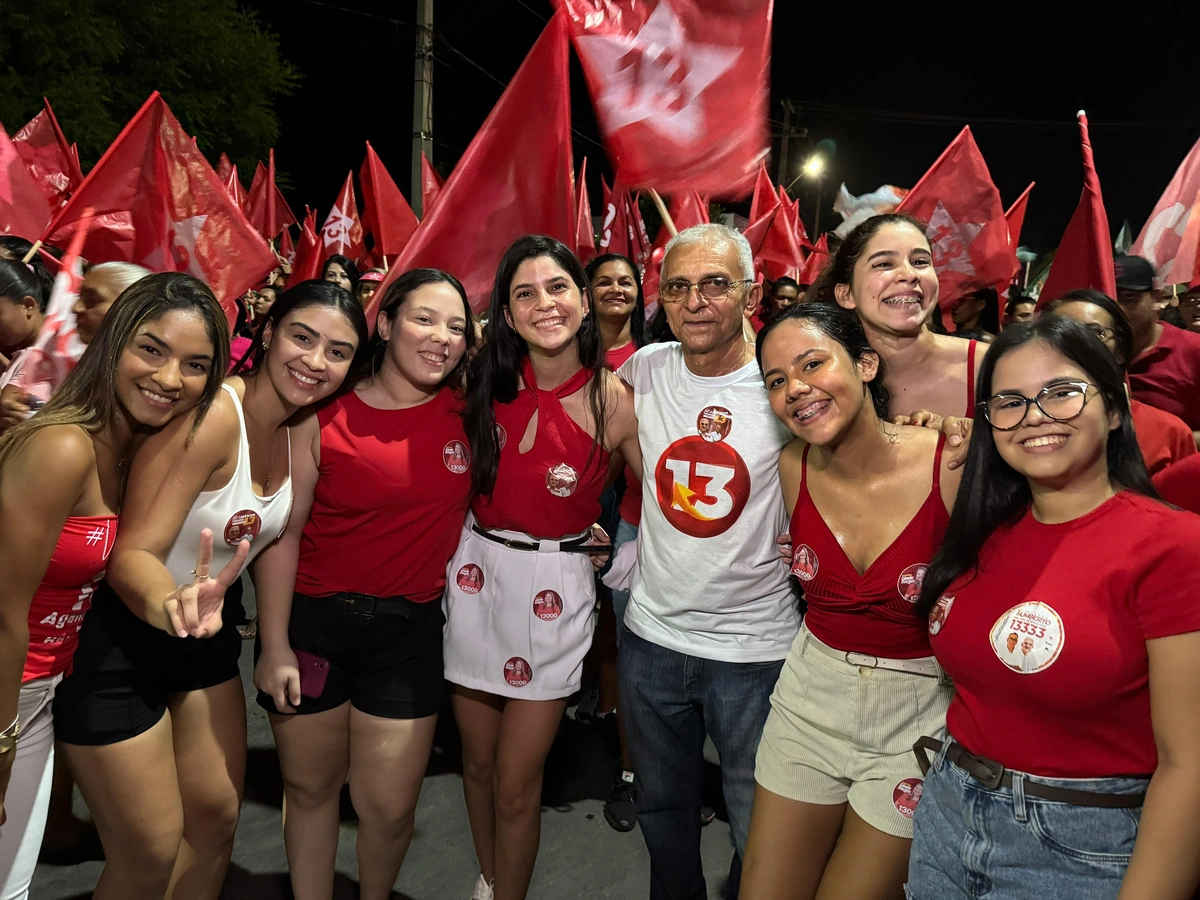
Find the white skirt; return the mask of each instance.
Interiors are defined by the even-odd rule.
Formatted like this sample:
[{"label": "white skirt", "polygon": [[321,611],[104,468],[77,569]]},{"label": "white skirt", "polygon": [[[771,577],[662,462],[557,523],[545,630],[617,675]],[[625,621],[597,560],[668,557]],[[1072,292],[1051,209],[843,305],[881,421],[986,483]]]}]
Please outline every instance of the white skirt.
[{"label": "white skirt", "polygon": [[[545,700],[564,698],[580,689],[584,657],[593,639],[595,594],[594,575],[588,554],[558,551],[558,541],[541,541],[519,532],[493,531],[499,537],[540,545],[539,551],[515,550],[473,532],[474,516],[468,515],[459,547],[449,565],[445,597],[444,660],[446,680],[458,685],[518,699]],[[563,537],[564,542],[584,535]]]}]

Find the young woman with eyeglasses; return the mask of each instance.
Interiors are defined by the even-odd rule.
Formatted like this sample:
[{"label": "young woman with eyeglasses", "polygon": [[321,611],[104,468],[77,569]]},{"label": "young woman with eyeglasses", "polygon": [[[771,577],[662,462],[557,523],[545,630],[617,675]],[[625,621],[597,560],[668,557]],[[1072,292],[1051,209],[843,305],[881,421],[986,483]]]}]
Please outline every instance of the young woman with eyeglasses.
[{"label": "young woman with eyeglasses", "polygon": [[1162,504],[1151,484],[1135,437],[1120,366],[1084,325],[1055,314],[1004,330],[981,366],[973,439],[946,538],[925,578],[918,611],[929,616],[933,652],[956,685],[944,742],[923,738],[915,749],[929,768],[917,813],[907,889],[910,900],[947,900],[984,892],[997,900],[1021,898],[1186,900],[1200,884],[1200,549],[1200,519]]},{"label": "young woman with eyeglasses", "polygon": [[[1040,313],[1062,315],[1080,322],[1092,331],[1110,351],[1125,373],[1132,355],[1133,332],[1123,310],[1114,300],[1095,290],[1081,289],[1068,292],[1046,306]],[[1196,446],[1190,427],[1176,416],[1130,397],[1130,410],[1136,435],[1148,470],[1152,476],[1179,460],[1197,454]]]}]

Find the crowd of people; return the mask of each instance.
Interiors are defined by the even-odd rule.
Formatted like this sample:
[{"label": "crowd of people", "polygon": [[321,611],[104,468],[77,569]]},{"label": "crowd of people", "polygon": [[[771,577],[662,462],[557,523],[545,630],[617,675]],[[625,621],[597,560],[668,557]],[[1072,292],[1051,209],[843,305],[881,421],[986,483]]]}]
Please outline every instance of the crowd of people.
[{"label": "crowd of people", "polygon": [[[843,239],[815,284],[760,280],[745,236],[719,223],[686,228],[667,242],[651,321],[637,263],[614,253],[583,263],[555,238],[524,235],[504,253],[482,318],[454,273],[420,267],[389,280],[373,324],[363,310],[388,276],[333,255],[318,280],[289,284],[279,272],[244,299],[233,331],[210,287],[193,277],[104,262],[87,271],[74,309],[84,352],[49,402],[0,389],[0,738],[0,898],[26,898],[55,792],[77,783],[104,846],[96,899],[217,898],[231,858],[246,773],[247,714],[239,668],[242,572],[256,592],[254,685],[273,732],[284,788],[283,840],[296,899],[333,896],[341,788],[348,782],[356,814],[360,896],[386,899],[405,860],[439,713],[449,707],[462,738],[464,799],[479,870],[471,900],[520,900],[528,891],[540,844],[542,771],[568,704],[595,688],[577,715],[613,726],[621,756],[604,817],[619,832],[639,827],[650,856],[650,900],[701,900],[708,895],[700,856],[705,738],[716,746],[733,847],[725,895],[750,900],[834,898],[1191,898],[1200,880],[1200,337],[1195,296],[1158,290],[1146,259],[1117,257],[1117,297],[1083,288],[1041,300],[983,290],[943,305],[926,226],[895,212],[866,219]],[[27,241],[0,243],[0,348],[5,364],[37,340],[51,284]]]}]

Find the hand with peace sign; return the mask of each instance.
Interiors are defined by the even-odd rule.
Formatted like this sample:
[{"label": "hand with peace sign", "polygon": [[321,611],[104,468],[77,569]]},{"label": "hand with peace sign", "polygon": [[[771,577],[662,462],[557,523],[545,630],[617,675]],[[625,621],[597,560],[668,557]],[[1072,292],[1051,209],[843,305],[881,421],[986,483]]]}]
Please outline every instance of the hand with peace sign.
[{"label": "hand with peace sign", "polygon": [[225,592],[238,577],[249,552],[250,543],[247,539],[240,542],[231,561],[213,578],[209,573],[213,552],[213,531],[206,528],[201,531],[199,551],[192,584],[179,586],[164,600],[164,608],[170,621],[173,632],[180,637],[206,638],[215,635],[222,627],[222,611]]}]

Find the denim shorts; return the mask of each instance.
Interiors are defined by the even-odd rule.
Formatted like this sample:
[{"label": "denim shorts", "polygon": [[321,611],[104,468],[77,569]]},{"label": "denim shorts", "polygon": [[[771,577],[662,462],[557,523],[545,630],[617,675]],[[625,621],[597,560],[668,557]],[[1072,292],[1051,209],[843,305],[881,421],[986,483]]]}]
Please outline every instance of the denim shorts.
[{"label": "denim shorts", "polygon": [[1146,778],[1056,779],[1013,773],[1013,787],[990,790],[944,758],[945,749],[934,757],[914,819],[914,834],[906,893],[908,900],[957,900],[986,897],[990,900],[1106,900],[1117,896],[1137,838],[1141,809],[1112,809],[1077,806],[1030,796],[1023,790],[1026,781],[1099,793],[1139,793],[1147,790]]}]

